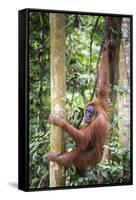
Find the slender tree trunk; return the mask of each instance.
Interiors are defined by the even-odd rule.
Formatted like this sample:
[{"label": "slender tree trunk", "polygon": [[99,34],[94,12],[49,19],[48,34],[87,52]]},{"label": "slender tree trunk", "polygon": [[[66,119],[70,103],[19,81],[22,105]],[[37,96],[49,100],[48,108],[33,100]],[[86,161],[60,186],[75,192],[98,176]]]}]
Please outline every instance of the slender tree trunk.
[{"label": "slender tree trunk", "polygon": [[[66,81],[65,56],[65,32],[64,28],[65,26],[64,19],[64,15],[62,14],[50,14],[50,24],[51,44],[51,113],[60,115],[65,118],[65,113],[66,93]],[[50,151],[53,152],[64,152],[65,148],[65,140],[64,131],[59,127],[52,125],[51,126],[50,147]],[[50,162],[50,187],[64,186],[65,184],[65,171],[64,167],[60,166],[56,163],[52,162]]]}]

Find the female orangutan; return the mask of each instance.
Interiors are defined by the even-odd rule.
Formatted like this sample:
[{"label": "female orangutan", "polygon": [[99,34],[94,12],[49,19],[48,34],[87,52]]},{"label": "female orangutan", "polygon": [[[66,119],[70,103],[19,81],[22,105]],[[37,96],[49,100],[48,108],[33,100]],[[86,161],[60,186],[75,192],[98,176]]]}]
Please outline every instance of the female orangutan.
[{"label": "female orangutan", "polygon": [[71,151],[72,152],[62,153],[64,154],[58,153],[48,153],[48,159],[66,167],[68,167],[73,164],[76,168],[77,172],[82,173],[84,172],[87,167],[91,167],[91,168],[95,167],[95,165],[101,161],[103,153],[104,145],[106,144],[108,136],[109,126],[109,121],[107,109],[107,105],[108,101],[107,102],[108,94],[108,88],[109,82],[108,84],[109,76],[108,44],[109,43],[105,41],[104,48],[103,46],[100,62],[100,67],[98,75],[98,85],[97,100],[89,102],[86,106],[85,108],[83,122],[84,120],[84,127],[79,130],[74,127],[67,122],[66,120],[54,115],[51,115],[49,119],[51,123],[64,129],[67,133],[76,143],[77,148]]}]

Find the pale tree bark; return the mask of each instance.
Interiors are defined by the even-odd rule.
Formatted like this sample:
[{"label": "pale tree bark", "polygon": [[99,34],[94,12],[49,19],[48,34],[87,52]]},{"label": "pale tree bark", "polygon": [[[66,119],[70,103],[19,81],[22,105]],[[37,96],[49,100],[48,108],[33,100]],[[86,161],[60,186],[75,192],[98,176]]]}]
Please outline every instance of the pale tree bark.
[{"label": "pale tree bark", "polygon": [[[66,94],[66,77],[65,56],[65,28],[64,15],[62,14],[51,13],[50,16],[50,25],[51,45],[51,113],[59,115],[65,118],[65,114]],[[64,152],[65,148],[65,135],[63,130],[59,127],[52,125],[51,126],[50,147],[50,151],[53,152]],[[54,162],[50,162],[50,187],[64,186],[65,184],[65,171],[64,167],[60,166],[56,163]]]},{"label": "pale tree bark", "polygon": [[[126,121],[123,116],[123,118],[120,119],[118,123],[119,129],[121,133],[119,143],[120,141],[120,145],[121,143],[123,147],[127,147],[127,145],[129,141],[129,134],[126,134],[126,130],[125,132],[126,126]],[[120,52],[120,59],[119,68],[120,72],[119,75],[120,73],[119,80],[119,84],[125,86],[126,82],[126,71],[124,63],[124,57],[123,52],[121,47]],[[126,108],[127,102],[127,100],[128,96],[122,96],[118,95],[119,107],[119,116],[127,115],[126,116],[126,118],[129,118],[130,117],[128,112]]]},{"label": "pale tree bark", "polygon": [[120,139],[119,141],[123,148],[126,150],[130,149],[130,40],[129,36],[130,26],[130,19],[128,18],[123,18],[122,27],[127,27],[128,31],[124,30],[124,28],[122,28],[123,38],[127,38],[127,41],[123,40],[122,39],[122,44],[120,49],[120,53],[119,72],[119,85],[124,87],[127,90],[128,94],[122,95],[118,95],[119,107],[119,116],[124,116],[119,120],[118,124],[120,132],[121,132]]}]

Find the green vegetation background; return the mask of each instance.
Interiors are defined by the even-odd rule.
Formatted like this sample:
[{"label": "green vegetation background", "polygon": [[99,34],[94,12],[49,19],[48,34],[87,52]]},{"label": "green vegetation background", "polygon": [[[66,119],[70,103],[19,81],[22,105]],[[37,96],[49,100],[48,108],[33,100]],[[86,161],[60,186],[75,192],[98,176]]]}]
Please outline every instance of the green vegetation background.
[{"label": "green vegetation background", "polygon": [[[49,151],[50,133],[50,125],[48,122],[50,111],[50,33],[49,14],[42,12],[31,12],[29,16],[29,72],[30,80],[29,84],[30,92],[29,96],[30,114],[29,153],[29,184],[30,188],[42,188],[49,187],[49,163],[47,157],[47,152]],[[65,26],[66,34],[66,63],[67,69],[66,73],[67,97],[66,108],[68,121],[77,127],[80,128],[83,114],[83,108],[87,101],[89,100],[94,88],[96,76],[96,67],[99,54],[100,46],[104,30],[104,17],[100,16],[78,15],[70,15],[66,14],[65,16],[66,28]],[[130,181],[130,156],[129,149],[124,150],[119,143],[119,139],[120,131],[116,125],[120,116],[115,114],[111,125],[112,133],[109,144],[106,148],[110,148],[112,155],[112,159],[103,161],[94,169],[92,170],[89,178],[80,177],[76,174],[74,166],[69,168],[66,173],[66,185],[70,186],[83,185],[101,184],[122,183],[126,183]],[[67,143],[66,150],[73,148],[75,144],[70,138],[67,138]],[[126,95],[126,92],[118,87],[115,87],[121,95]]]}]

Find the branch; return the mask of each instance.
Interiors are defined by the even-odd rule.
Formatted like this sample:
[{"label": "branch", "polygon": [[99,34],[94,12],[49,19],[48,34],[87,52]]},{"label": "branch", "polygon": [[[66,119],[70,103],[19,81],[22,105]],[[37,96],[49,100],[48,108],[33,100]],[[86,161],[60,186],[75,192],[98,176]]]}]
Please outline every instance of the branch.
[{"label": "branch", "polygon": [[[105,40],[105,38],[109,37],[108,36],[108,32],[109,26],[107,16],[105,19],[105,26],[103,35],[101,43],[100,47],[101,45],[98,58],[96,65],[96,70],[98,74],[98,68],[101,56],[103,47]],[[91,102],[94,96],[97,85],[98,76],[97,75],[95,82],[92,94],[90,98],[90,100]]]},{"label": "branch", "polygon": [[[102,51],[103,46],[102,44],[99,52],[99,56],[96,64],[96,70],[98,74],[98,66],[99,64]],[[94,96],[95,91],[97,86],[97,78],[99,77],[96,77],[94,86],[92,94],[90,99],[92,102],[92,100]]]}]

